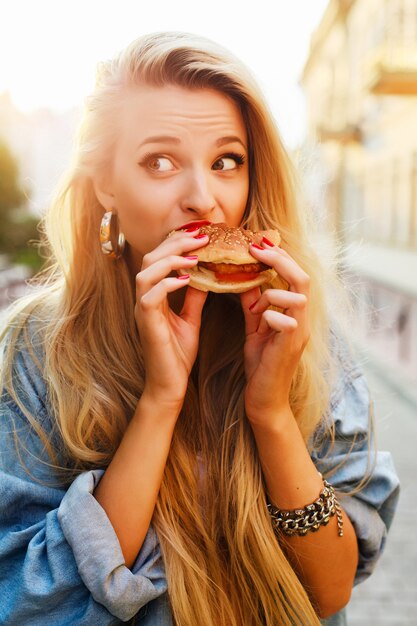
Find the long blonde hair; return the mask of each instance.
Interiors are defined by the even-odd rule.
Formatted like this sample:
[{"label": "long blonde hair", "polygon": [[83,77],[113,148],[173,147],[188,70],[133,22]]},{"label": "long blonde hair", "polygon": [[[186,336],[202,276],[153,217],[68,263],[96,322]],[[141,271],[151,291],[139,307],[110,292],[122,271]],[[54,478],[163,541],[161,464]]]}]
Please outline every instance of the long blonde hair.
[{"label": "long blonde hair", "polygon": [[[107,170],[111,159],[117,113],[124,92],[145,85],[175,84],[192,89],[206,87],[220,91],[237,102],[247,128],[250,148],[250,192],[243,225],[254,229],[277,228],[282,236],[282,245],[311,277],[311,336],[293,381],[290,403],[306,443],[328,410],[332,360],[329,350],[329,328],[326,285],[332,276],[320,263],[311,243],[312,226],[306,207],[299,197],[296,176],[256,82],[236,58],[208,40],[183,33],[158,33],[137,39],[115,59],[100,66],[94,93],[87,99],[73,164],[42,224],[51,250],[49,267],[35,280],[33,293],[14,304],[8,320],[9,341],[5,357],[4,384],[45,444],[52,465],[65,474],[60,479],[68,484],[78,472],[95,467],[106,467],[118,446],[144,388],[144,364],[134,316],[134,287],[125,259],[111,261],[101,253],[98,232],[104,210],[94,192],[93,179]],[[268,626],[300,624],[311,626],[320,623],[306,593],[280,547],[272,529],[265,503],[265,487],[254,438],[245,414],[243,395],[245,383],[242,355],[244,339],[243,315],[237,296],[210,294],[204,310],[199,352],[175,432],[153,518],[164,556],[172,614],[177,626]],[[47,385],[48,399],[61,444],[55,446],[19,397],[12,376],[12,358],[21,331],[28,320],[35,321],[43,342],[44,359],[38,366]],[[197,455],[205,468],[204,481],[199,483]],[[282,285],[278,278],[272,286]]]}]

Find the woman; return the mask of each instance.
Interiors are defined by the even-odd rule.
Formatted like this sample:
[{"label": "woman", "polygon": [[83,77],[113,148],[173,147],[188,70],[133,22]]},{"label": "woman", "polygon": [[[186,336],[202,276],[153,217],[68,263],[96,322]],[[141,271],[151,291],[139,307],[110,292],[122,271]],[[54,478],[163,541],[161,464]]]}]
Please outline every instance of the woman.
[{"label": "woman", "polygon": [[[252,78],[236,59],[210,41],[179,33],[158,33],[134,41],[119,57],[101,67],[95,91],[88,100],[72,170],[44,222],[53,261],[35,291],[12,307],[5,331],[2,418],[2,522],[0,570],[2,624],[113,624],[131,620],[154,625],[314,625],[326,618],[339,625],[354,582],[369,576],[381,552],[397,499],[399,485],[388,454],[368,451],[369,398],[364,378],[352,360],[326,302],[331,275],[321,264],[311,242],[311,227],[297,197],[293,172],[267,108]],[[199,227],[207,222],[281,231],[281,249],[266,240],[250,248],[253,257],[276,270],[279,278],[262,292],[258,287],[240,295],[205,293],[188,286],[189,279],[176,273],[197,263],[194,251],[208,244]],[[320,494],[323,511],[315,532],[310,532],[308,507]],[[301,520],[292,535],[280,519],[280,512],[300,509]],[[319,472],[338,490],[338,500]]]}]

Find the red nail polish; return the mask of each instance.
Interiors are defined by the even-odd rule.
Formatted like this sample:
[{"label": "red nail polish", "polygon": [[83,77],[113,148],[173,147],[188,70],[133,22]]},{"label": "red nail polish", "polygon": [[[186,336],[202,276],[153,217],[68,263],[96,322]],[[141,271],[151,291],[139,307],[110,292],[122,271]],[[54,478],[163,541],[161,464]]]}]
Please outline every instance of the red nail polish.
[{"label": "red nail polish", "polygon": [[198,256],[196,255],[192,255],[188,256],[184,256],[183,258],[187,259],[188,260],[198,260]]},{"label": "red nail polish", "polygon": [[198,227],[193,227],[187,228],[186,227],[185,232],[195,232],[199,230],[200,226],[196,226]]},{"label": "red nail polish", "polygon": [[274,247],[275,245],[275,244],[265,237],[263,237],[262,240],[262,242],[269,246]]},{"label": "red nail polish", "polygon": [[251,243],[251,245],[252,247],[262,251],[264,251],[264,248],[263,248],[257,244],[255,243]]},{"label": "red nail polish", "polygon": [[202,233],[197,235],[193,238],[198,239],[202,239],[206,237],[207,237],[207,235]]},{"label": "red nail polish", "polygon": [[195,220],[197,221],[190,222],[178,227],[174,230],[177,230],[175,231],[182,230],[194,227],[200,227],[204,225],[208,225],[212,223],[211,221],[205,220]]},{"label": "red nail polish", "polygon": [[178,275],[176,278],[180,280],[186,280],[191,277],[190,276],[189,274],[186,274],[182,275]]}]

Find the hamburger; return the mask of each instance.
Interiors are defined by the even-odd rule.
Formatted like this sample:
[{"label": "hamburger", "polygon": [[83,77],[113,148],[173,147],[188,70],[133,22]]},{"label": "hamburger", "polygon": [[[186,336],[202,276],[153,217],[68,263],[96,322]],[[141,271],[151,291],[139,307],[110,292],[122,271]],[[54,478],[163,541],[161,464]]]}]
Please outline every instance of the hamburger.
[{"label": "hamburger", "polygon": [[249,248],[251,243],[261,244],[261,240],[264,236],[278,246],[281,239],[278,230],[251,231],[238,227],[230,227],[223,223],[214,223],[200,227],[200,233],[209,235],[208,245],[188,253],[198,256],[198,263],[194,268],[179,270],[180,274],[190,274],[190,281],[189,285],[203,291],[210,291],[218,293],[239,293],[244,292],[271,280],[276,276],[276,272],[269,266],[260,262],[251,255]]}]

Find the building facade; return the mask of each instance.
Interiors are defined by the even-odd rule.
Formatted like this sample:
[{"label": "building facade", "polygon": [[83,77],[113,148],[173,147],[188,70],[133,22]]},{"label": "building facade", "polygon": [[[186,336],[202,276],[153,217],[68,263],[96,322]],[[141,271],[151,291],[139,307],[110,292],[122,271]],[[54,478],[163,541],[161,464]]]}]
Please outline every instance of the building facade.
[{"label": "building facade", "polygon": [[310,52],[303,71],[302,82],[307,102],[308,128],[307,146],[313,146],[325,176],[324,200],[326,227],[344,247],[343,269],[356,296],[357,336],[388,367],[394,368],[399,375],[417,383],[417,0],[329,0],[325,13],[311,40]]},{"label": "building facade", "polygon": [[75,108],[62,113],[57,112],[47,109],[40,109],[25,114],[16,108],[8,92],[0,93],[0,140],[5,141],[18,161],[22,187],[27,191],[29,210],[35,215],[41,215],[48,206],[59,181],[70,162],[74,133],[79,120],[81,111]]}]

